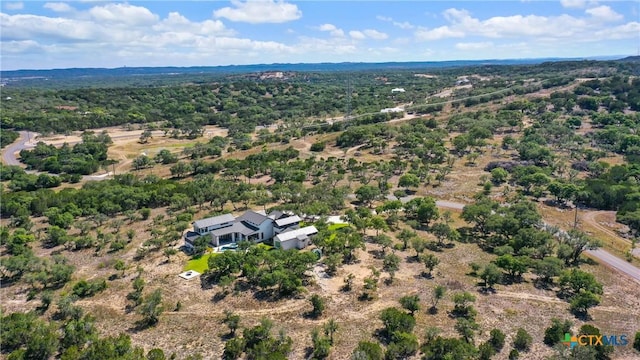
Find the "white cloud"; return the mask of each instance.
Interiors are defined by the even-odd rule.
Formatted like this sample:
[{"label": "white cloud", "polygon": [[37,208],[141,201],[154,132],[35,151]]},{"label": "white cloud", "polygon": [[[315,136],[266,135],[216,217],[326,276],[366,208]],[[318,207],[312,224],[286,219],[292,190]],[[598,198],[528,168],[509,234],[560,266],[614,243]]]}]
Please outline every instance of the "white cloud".
[{"label": "white cloud", "polygon": [[95,6],[88,11],[92,18],[102,23],[123,24],[131,26],[142,26],[151,25],[155,23],[159,20],[158,16],[154,14],[145,7],[131,5],[124,3],[113,4],[113,3],[102,6]]},{"label": "white cloud", "polygon": [[393,18],[379,15],[375,17],[377,18],[376,19],[383,21],[392,23],[395,27],[406,30],[410,29],[414,29],[415,27],[414,25],[406,21],[402,22],[394,21],[394,19]]},{"label": "white cloud", "polygon": [[10,10],[22,10],[24,7],[24,3],[22,2],[6,2],[4,5],[5,9]]},{"label": "white cloud", "polygon": [[365,29],[367,30],[363,30],[364,35],[365,35],[370,38],[376,40],[383,40],[388,38],[388,35],[385,33],[372,29]]},{"label": "white cloud", "polygon": [[561,0],[560,2],[563,7],[568,8],[583,8],[586,6],[587,2],[586,0]]},{"label": "white cloud", "polygon": [[318,26],[318,30],[325,32],[330,32],[331,35],[337,37],[343,37],[344,35],[344,30],[337,28],[335,25],[327,23],[325,24]]},{"label": "white cloud", "polygon": [[52,2],[50,3],[46,3],[42,6],[45,8],[51,10],[55,12],[63,12],[61,13],[67,12],[71,12],[75,10],[75,9],[68,4],[66,3],[56,2]]},{"label": "white cloud", "polygon": [[465,43],[456,43],[455,48],[461,50],[480,50],[489,48],[493,47],[493,43],[491,42],[467,42]]},{"label": "white cloud", "polygon": [[638,34],[640,34],[640,22],[631,22],[626,24],[600,30],[595,32],[594,40],[613,40],[631,38],[638,38]]},{"label": "white cloud", "polygon": [[352,38],[356,40],[362,40],[366,38],[365,34],[363,32],[354,30],[352,31],[350,31],[349,34],[351,37]]},{"label": "white cloud", "polygon": [[302,15],[302,13],[295,4],[291,4],[287,3],[282,0],[248,0],[245,2],[238,0],[231,0],[233,7],[225,7],[214,11],[214,16],[218,18],[225,18],[231,21],[239,22],[243,22],[255,24],[262,23],[282,23],[299,19]]},{"label": "white cloud", "polygon": [[619,14],[613,10],[609,6],[603,5],[585,10],[586,13],[594,17],[603,21],[613,22],[621,20],[624,18],[623,15]]},{"label": "white cloud", "polygon": [[427,41],[438,40],[448,38],[460,38],[465,36],[465,33],[462,31],[452,29],[446,26],[442,26],[434,29],[419,28],[414,34],[416,38],[421,41]]}]

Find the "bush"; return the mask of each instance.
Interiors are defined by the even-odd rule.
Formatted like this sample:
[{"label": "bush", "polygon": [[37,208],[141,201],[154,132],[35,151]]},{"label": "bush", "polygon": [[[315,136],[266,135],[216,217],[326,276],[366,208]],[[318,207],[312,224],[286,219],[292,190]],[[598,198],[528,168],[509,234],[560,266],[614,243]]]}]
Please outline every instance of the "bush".
[{"label": "bush", "polygon": [[523,328],[519,328],[514,339],[513,344],[514,348],[519,351],[527,351],[529,350],[532,343],[532,338]]},{"label": "bush", "polygon": [[106,281],[104,280],[97,280],[91,281],[81,280],[74,285],[72,291],[73,294],[81,298],[90,297],[101,291],[105,290],[107,287]]},{"label": "bush", "polygon": [[324,151],[326,144],[323,140],[322,142],[317,142],[312,144],[310,150],[313,152],[319,152]]},{"label": "bush", "polygon": [[487,342],[494,348],[496,352],[500,352],[502,349],[504,345],[505,341],[505,335],[501,330],[497,329],[492,329],[490,332],[490,338]]},{"label": "bush", "polygon": [[635,338],[633,344],[633,348],[638,351],[640,352],[640,331],[638,331],[637,333],[636,331]]}]

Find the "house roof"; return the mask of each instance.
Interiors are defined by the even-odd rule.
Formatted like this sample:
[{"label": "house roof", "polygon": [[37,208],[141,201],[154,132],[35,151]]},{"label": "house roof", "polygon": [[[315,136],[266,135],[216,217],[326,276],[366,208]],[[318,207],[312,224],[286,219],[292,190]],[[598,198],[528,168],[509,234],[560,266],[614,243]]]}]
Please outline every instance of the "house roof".
[{"label": "house roof", "polygon": [[278,210],[274,210],[268,214],[268,217],[275,220],[280,218],[286,215],[284,212]]},{"label": "house roof", "polygon": [[302,220],[301,219],[299,216],[295,215],[294,216],[290,216],[276,220],[275,219],[275,224],[278,226],[284,226],[289,225],[294,223],[298,223]]},{"label": "house roof", "polygon": [[200,228],[204,228],[221,224],[229,222],[233,222],[236,218],[231,214],[227,213],[227,214],[220,215],[212,217],[199,220],[193,222],[194,227]]},{"label": "house roof", "polygon": [[237,218],[238,221],[246,221],[250,223],[258,225],[262,224],[265,220],[269,220],[270,219],[266,216],[256,212],[249,210],[242,215]]},{"label": "house roof", "polygon": [[239,233],[246,236],[250,235],[256,232],[255,230],[248,227],[240,222],[235,222],[233,225],[212,231],[211,232],[212,236],[222,236],[228,234],[235,233]]},{"label": "house roof", "polygon": [[315,234],[319,231],[313,226],[308,226],[303,228],[287,231],[279,234],[274,237],[274,241],[278,241],[282,242],[294,239],[298,239],[299,236],[305,237],[311,235]]}]

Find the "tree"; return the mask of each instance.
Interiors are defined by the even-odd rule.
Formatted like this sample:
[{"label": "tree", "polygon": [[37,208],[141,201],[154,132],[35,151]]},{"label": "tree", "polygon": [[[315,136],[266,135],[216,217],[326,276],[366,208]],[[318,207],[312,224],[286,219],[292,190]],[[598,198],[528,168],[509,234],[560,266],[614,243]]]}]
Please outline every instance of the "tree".
[{"label": "tree", "polygon": [[398,235],[397,237],[402,241],[403,245],[403,250],[406,250],[410,241],[414,238],[417,237],[417,232],[406,229],[402,229],[402,230]]},{"label": "tree", "polygon": [[333,344],[334,342],[334,334],[338,331],[339,327],[338,323],[332,318],[333,319],[329,319],[327,323],[325,323],[324,328],[323,326],[325,335],[329,337],[330,343]]},{"label": "tree", "polygon": [[395,332],[400,332],[411,333],[415,325],[416,321],[414,317],[396,308],[390,307],[382,311],[379,317],[385,327],[384,332],[385,335],[389,340]]},{"label": "tree", "polygon": [[141,155],[133,159],[132,164],[135,170],[140,170],[148,167],[152,167],[153,163],[151,158],[145,155]]},{"label": "tree", "polygon": [[454,306],[452,313],[455,317],[460,317],[471,318],[475,317],[477,311],[473,308],[472,304],[477,299],[471,293],[467,292],[463,292],[461,293],[457,293],[453,296]]},{"label": "tree", "polygon": [[370,207],[372,203],[381,193],[379,188],[371,185],[363,185],[356,190],[355,194],[357,199],[362,203]]},{"label": "tree", "polygon": [[543,342],[547,345],[552,347],[564,339],[564,333],[570,333],[572,324],[569,320],[562,321],[556,318],[551,318],[552,323],[551,326],[545,329],[545,332]]},{"label": "tree", "polygon": [[490,263],[486,265],[480,275],[480,278],[484,281],[484,285],[485,289],[493,289],[493,285],[500,282],[502,278],[502,273],[495,264]]},{"label": "tree", "polygon": [[562,270],[563,264],[562,260],[554,257],[545,257],[545,258],[534,263],[534,269],[533,271],[543,283],[553,283],[553,277],[560,275]]},{"label": "tree", "polygon": [[389,273],[390,276],[389,281],[392,282],[394,281],[395,272],[399,270],[399,266],[401,261],[400,257],[392,253],[385,256],[383,260],[383,270]]},{"label": "tree", "polygon": [[313,346],[312,359],[324,359],[328,357],[331,349],[331,344],[328,338],[320,336],[320,332],[317,328],[313,328],[311,335],[312,341]]},{"label": "tree", "polygon": [[473,359],[477,354],[477,349],[471,344],[463,340],[455,338],[445,338],[438,336],[431,341],[425,344],[421,349],[424,354],[424,359],[442,360],[447,359],[458,360]]},{"label": "tree", "polygon": [[596,306],[600,303],[600,297],[597,295],[589,291],[583,291],[572,297],[570,301],[570,308],[573,313],[580,316],[586,316],[589,308]]},{"label": "tree", "polygon": [[167,258],[167,263],[170,262],[170,257],[176,254],[177,254],[177,250],[174,248],[165,248],[163,253]]},{"label": "tree", "polygon": [[324,311],[325,307],[324,299],[318,295],[316,294],[315,294],[310,297],[310,301],[313,307],[311,314],[314,318],[320,317]]},{"label": "tree", "polygon": [[635,334],[633,345],[633,347],[635,350],[640,352],[640,331],[637,331]]},{"label": "tree", "polygon": [[237,329],[238,329],[240,322],[240,315],[234,313],[228,310],[225,310],[224,315],[224,317],[221,322],[226,325],[229,329],[229,335],[230,337],[234,337]]},{"label": "tree", "polygon": [[381,347],[378,343],[365,341],[360,341],[357,346],[354,350],[352,354],[351,360],[383,360],[383,352]]},{"label": "tree", "polygon": [[515,279],[520,277],[528,268],[526,258],[522,257],[515,257],[509,254],[504,255],[500,256],[495,260],[495,264],[499,267],[506,271],[511,279]]},{"label": "tree", "polygon": [[507,180],[509,174],[504,168],[498,167],[491,170],[491,179],[494,184],[499,185],[503,183]]},{"label": "tree", "polygon": [[602,284],[599,283],[592,274],[583,271],[578,269],[573,269],[569,271],[564,271],[561,275],[559,281],[560,291],[566,295],[573,296],[586,291],[596,294],[602,294]]},{"label": "tree", "polygon": [[532,337],[522,328],[518,328],[516,335],[513,341],[513,345],[515,349],[522,352],[523,351],[527,351],[529,350],[532,343]]},{"label": "tree", "polygon": [[179,161],[170,168],[170,171],[172,175],[178,178],[181,178],[187,175],[191,170],[191,165],[188,163],[183,162]]},{"label": "tree", "polygon": [[150,138],[152,138],[152,131],[147,129],[142,132],[140,136],[139,141],[142,144],[146,144]]},{"label": "tree", "polygon": [[592,250],[596,249],[600,246],[600,242],[596,239],[594,239],[582,232],[574,229],[571,229],[562,239],[562,244],[570,246],[571,252],[569,256],[565,258],[566,265],[573,264],[577,264],[579,260],[581,254],[586,250]]},{"label": "tree", "polygon": [[393,244],[393,240],[388,235],[384,234],[379,234],[381,235],[378,235],[373,238],[374,242],[382,247],[382,255],[384,256],[387,248],[392,246]]},{"label": "tree", "polygon": [[492,346],[495,351],[496,352],[500,352],[502,349],[504,345],[505,341],[505,335],[501,330],[493,328],[490,332],[490,337],[487,342],[488,343]]},{"label": "tree", "polygon": [[406,295],[399,299],[399,301],[403,308],[409,311],[412,316],[413,316],[416,311],[419,311],[420,307],[420,298],[416,295]]},{"label": "tree", "polygon": [[429,311],[433,314],[437,313],[437,307],[438,303],[444,296],[446,292],[446,287],[445,287],[441,285],[436,285],[433,290],[432,293],[432,305]]},{"label": "tree", "polygon": [[419,348],[419,344],[417,338],[414,334],[403,332],[395,332],[393,335],[392,340],[387,347],[387,350],[385,355],[385,359],[390,360],[402,359],[406,359],[410,357],[417,352]]},{"label": "tree", "polygon": [[409,188],[415,188],[419,186],[420,184],[420,180],[416,175],[412,174],[405,174],[399,178],[399,182],[398,185],[400,187],[404,187],[407,192],[409,191]]},{"label": "tree", "polygon": [[427,269],[427,277],[431,278],[433,269],[438,265],[440,261],[439,260],[435,255],[431,254],[425,254],[421,256],[420,255],[420,259],[423,264],[424,264],[426,269]]},{"label": "tree", "polygon": [[156,289],[149,295],[145,298],[140,307],[138,311],[143,317],[141,324],[144,326],[152,326],[157,324],[159,317],[163,311],[162,300],[162,294],[160,289]]},{"label": "tree", "polygon": [[165,354],[164,354],[163,350],[162,350],[158,348],[153,348],[155,349],[152,349],[147,353],[146,360],[165,360],[166,358]]},{"label": "tree", "polygon": [[427,245],[427,241],[425,239],[416,236],[411,239],[411,243],[412,247],[416,252],[416,259],[419,259],[421,253],[426,249]]},{"label": "tree", "polygon": [[227,341],[224,348],[223,355],[223,359],[228,360],[232,360],[239,359],[244,351],[245,347],[245,340],[242,338],[236,337]]},{"label": "tree", "polygon": [[458,318],[455,325],[455,329],[465,341],[469,343],[473,343],[473,339],[475,331],[479,329],[479,325],[472,319],[462,318]]}]

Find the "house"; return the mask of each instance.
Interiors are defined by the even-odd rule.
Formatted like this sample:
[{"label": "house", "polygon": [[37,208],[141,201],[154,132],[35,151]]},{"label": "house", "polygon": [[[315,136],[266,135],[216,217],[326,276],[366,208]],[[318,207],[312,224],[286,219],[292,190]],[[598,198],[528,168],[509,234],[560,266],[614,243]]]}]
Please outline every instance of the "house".
[{"label": "house", "polygon": [[401,108],[399,107],[396,107],[392,108],[386,108],[381,110],[380,112],[383,113],[403,112],[404,110]]},{"label": "house", "polygon": [[295,229],[289,229],[275,236],[273,240],[275,247],[279,249],[287,250],[295,248],[302,249],[311,244],[311,237],[319,232],[314,226],[306,226],[306,227]]},{"label": "house", "polygon": [[403,88],[395,88],[390,91],[393,93],[397,93],[395,92],[404,93],[405,91],[405,89]]},{"label": "house", "polygon": [[263,242],[271,239],[277,234],[287,231],[298,229],[301,221],[300,217],[296,215],[275,211],[267,215],[261,211],[258,212],[250,210],[235,218],[232,214],[225,214],[195,221],[193,223],[193,231],[188,231],[185,235],[185,245],[192,248],[196,239],[202,236],[211,236],[210,244],[215,247],[225,244],[234,243],[246,240],[256,242]]}]

